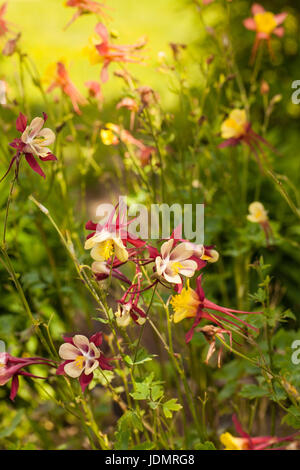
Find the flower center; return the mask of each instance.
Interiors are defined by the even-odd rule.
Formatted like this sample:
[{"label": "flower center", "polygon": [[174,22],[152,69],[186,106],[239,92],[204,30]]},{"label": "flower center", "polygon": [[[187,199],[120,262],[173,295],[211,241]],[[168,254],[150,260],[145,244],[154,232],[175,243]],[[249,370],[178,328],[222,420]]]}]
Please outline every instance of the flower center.
[{"label": "flower center", "polygon": [[264,13],[259,13],[254,16],[254,20],[256,24],[258,32],[267,34],[268,35],[272,33],[277,26],[277,25],[274,14],[270,12],[266,12]]},{"label": "flower center", "polygon": [[173,262],[172,265],[171,269],[172,269],[173,274],[176,275],[179,273],[180,269],[184,268],[183,267],[181,263],[179,262]]},{"label": "flower center", "polygon": [[199,297],[195,291],[188,286],[182,290],[180,294],[173,296],[170,302],[173,308],[174,312],[174,322],[177,323],[184,319],[184,318],[195,317],[197,313],[198,307],[200,303]]},{"label": "flower center", "polygon": [[107,260],[112,256],[114,252],[114,248],[113,241],[111,240],[107,240],[105,241],[100,243],[97,250],[100,255],[101,256],[106,260]]},{"label": "flower center", "polygon": [[79,369],[83,369],[83,365],[85,361],[85,357],[82,355],[78,355],[75,360],[75,366]]}]

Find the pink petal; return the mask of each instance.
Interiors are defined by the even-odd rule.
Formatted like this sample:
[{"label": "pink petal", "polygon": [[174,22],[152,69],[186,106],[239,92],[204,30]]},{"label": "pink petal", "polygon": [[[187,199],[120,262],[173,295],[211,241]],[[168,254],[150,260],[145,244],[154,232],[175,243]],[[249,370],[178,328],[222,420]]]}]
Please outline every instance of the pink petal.
[{"label": "pink petal", "polygon": [[27,118],[24,114],[20,113],[16,121],[16,128],[18,131],[23,133],[25,131],[27,124]]},{"label": "pink petal", "polygon": [[109,37],[108,32],[106,28],[102,23],[98,23],[95,28],[95,32],[100,36],[104,43],[108,43],[108,41]]},{"label": "pink petal", "polygon": [[256,30],[256,24],[253,18],[248,18],[243,21],[244,26],[249,30],[254,31]]},{"label": "pink petal", "polygon": [[45,157],[39,156],[39,158],[43,161],[56,161],[57,159],[57,157],[51,153],[48,153]]},{"label": "pink petal", "polygon": [[96,347],[100,347],[102,343],[103,337],[102,339],[102,334],[103,333],[99,332],[95,334],[90,337],[90,342],[95,344]]},{"label": "pink petal", "polygon": [[32,154],[25,154],[26,161],[27,161],[29,165],[32,169],[34,171],[44,178],[44,180],[46,176],[39,165],[36,161]]},{"label": "pink petal", "polygon": [[260,13],[264,13],[265,11],[265,9],[259,4],[253,4],[252,8],[251,9],[253,15],[259,14]]},{"label": "pink petal", "polygon": [[285,20],[288,14],[289,13],[282,12],[284,13],[282,13],[275,15],[275,19],[277,23],[277,25],[278,25],[282,24]]},{"label": "pink petal", "polygon": [[107,82],[109,77],[108,72],[108,66],[110,62],[108,61],[106,61],[103,66],[102,69],[100,77],[102,82],[104,83]]},{"label": "pink petal", "polygon": [[93,378],[93,373],[87,375],[83,373],[79,378],[79,382],[82,390],[82,392],[84,392],[86,387],[87,387],[92,380]]},{"label": "pink petal", "polygon": [[280,27],[276,28],[273,32],[276,36],[281,37],[283,37],[285,33],[284,27]]},{"label": "pink petal", "polygon": [[10,396],[10,398],[13,402],[15,398],[18,391],[19,385],[19,380],[17,375],[15,375],[12,380]]}]

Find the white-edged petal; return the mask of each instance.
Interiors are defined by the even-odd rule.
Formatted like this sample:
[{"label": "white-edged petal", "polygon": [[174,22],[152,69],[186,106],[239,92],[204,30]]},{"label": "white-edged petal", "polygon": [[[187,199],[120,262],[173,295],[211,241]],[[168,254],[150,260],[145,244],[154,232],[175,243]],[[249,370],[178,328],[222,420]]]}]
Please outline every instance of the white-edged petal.
[{"label": "white-edged petal", "polygon": [[62,359],[67,360],[77,359],[76,358],[79,354],[80,356],[80,351],[72,344],[68,343],[65,343],[61,345],[59,349],[59,355]]},{"label": "white-edged petal", "polygon": [[88,353],[90,344],[88,339],[86,336],[82,335],[75,335],[73,338],[73,342],[76,347],[83,353],[86,354]]},{"label": "white-edged petal", "polygon": [[91,374],[99,365],[99,362],[96,360],[88,360],[87,365],[85,368],[84,373],[87,375]]},{"label": "white-edged petal", "polygon": [[83,367],[78,367],[78,363],[76,361],[72,361],[74,362],[69,363],[64,366],[64,370],[67,375],[73,378],[78,378],[81,374],[83,370]]}]

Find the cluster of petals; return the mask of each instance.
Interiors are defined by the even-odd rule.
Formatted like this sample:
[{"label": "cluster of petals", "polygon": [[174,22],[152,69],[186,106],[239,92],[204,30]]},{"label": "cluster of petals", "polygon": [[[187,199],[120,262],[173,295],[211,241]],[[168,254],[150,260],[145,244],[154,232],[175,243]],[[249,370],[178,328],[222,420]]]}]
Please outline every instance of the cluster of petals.
[{"label": "cluster of petals", "polygon": [[83,335],[76,335],[72,337],[64,337],[65,343],[62,344],[59,349],[59,356],[65,361],[57,368],[56,375],[66,375],[72,378],[79,378],[79,382],[83,392],[85,389],[93,379],[93,372],[99,367],[103,370],[112,370],[113,368],[110,364],[108,359],[105,357],[100,349],[103,340],[102,333],[97,333],[88,338]]},{"label": "cluster of petals", "polygon": [[141,325],[145,323],[146,317],[145,313],[138,305],[140,294],[142,292],[141,287],[141,274],[139,266],[137,264],[136,269],[136,282],[132,282],[129,288],[125,292],[122,298],[118,302],[118,309],[115,314],[117,323],[120,326],[126,327],[129,323],[131,318],[135,323]]},{"label": "cluster of petals", "polygon": [[257,201],[253,202],[249,205],[249,213],[247,216],[247,220],[253,223],[256,223],[260,225],[265,233],[267,244],[269,244],[270,239],[273,235],[272,229],[269,222],[268,213],[261,202]]},{"label": "cluster of petals", "polygon": [[233,420],[236,430],[238,437],[234,436],[229,432],[223,433],[220,437],[221,443],[225,446],[225,450],[283,450],[286,448],[282,446],[275,448],[274,445],[279,444],[285,442],[293,442],[295,438],[298,433],[297,432],[292,435],[284,437],[268,436],[264,436],[252,437],[246,432],[244,430],[241,424],[234,414]]},{"label": "cluster of petals", "polygon": [[74,110],[77,114],[81,114],[80,110],[79,105],[85,105],[86,101],[85,99],[78,90],[72,82],[70,78],[65,65],[63,62],[60,61],[50,65],[46,72],[46,78],[50,83],[50,84],[46,92],[50,92],[56,88],[60,88],[64,94],[70,98]]},{"label": "cluster of petals", "polygon": [[[174,311],[173,321],[177,323],[187,318],[194,318],[194,322],[191,328],[186,335],[186,342],[188,342],[192,339],[195,329],[203,319],[207,320],[221,328],[223,328],[222,322],[232,325],[242,330],[247,327],[255,331],[259,331],[255,327],[235,315],[236,314],[243,314],[262,313],[260,312],[252,312],[235,310],[233,309],[220,306],[206,299],[202,284],[202,275],[199,275],[196,281],[196,290],[192,289],[188,284],[184,287],[180,293],[172,297],[170,302]],[[206,310],[211,310],[215,313],[211,313]]]},{"label": "cluster of petals", "polygon": [[137,155],[140,161],[142,166],[148,165],[151,155],[156,152],[156,148],[152,146],[146,145],[140,140],[135,138],[130,132],[113,123],[107,123],[104,128],[100,130],[101,139],[104,145],[117,145],[120,141],[126,145],[133,145],[137,150]]},{"label": "cluster of petals", "polygon": [[44,178],[46,177],[36,159],[38,158],[42,161],[52,161],[57,159],[52,153],[49,146],[53,144],[55,140],[55,134],[50,128],[44,128],[44,125],[47,119],[47,115],[44,112],[43,118],[37,117],[32,120],[30,124],[28,124],[28,119],[24,114],[20,113],[16,121],[16,128],[21,134],[20,138],[16,138],[9,145],[17,151],[13,158],[12,158],[7,171],[1,180],[1,181],[6,177],[15,162],[16,168],[16,176],[18,174],[21,156],[24,155],[27,162],[32,169],[34,171]]},{"label": "cluster of petals", "polygon": [[253,17],[245,19],[243,23],[245,27],[249,30],[256,32],[256,36],[253,48],[252,55],[252,61],[254,60],[257,53],[258,48],[263,40],[267,42],[269,49],[271,55],[273,55],[271,47],[270,41],[272,34],[276,35],[278,37],[283,37],[284,33],[284,28],[282,24],[285,20],[288,14],[284,12],[276,15],[271,12],[267,11],[259,4],[255,3],[252,7],[251,12],[252,10]]},{"label": "cluster of petals", "polygon": [[[130,254],[127,245],[129,243],[135,247],[139,248],[145,245],[146,243],[129,233],[128,226],[132,221],[125,221],[125,217],[126,211],[124,207],[120,209],[117,205],[109,216],[107,221],[104,225],[94,223],[91,221],[87,222],[86,227],[87,230],[92,230],[92,233],[88,235],[85,244],[85,249],[91,250],[91,256],[95,261],[92,266],[93,271],[102,273],[106,261],[112,258],[116,258],[121,264],[126,262],[129,258]],[[114,219],[116,214],[116,219]]]},{"label": "cluster of petals", "polygon": [[28,367],[32,365],[45,365],[51,367],[57,367],[56,363],[52,360],[39,357],[34,357],[20,358],[11,356],[9,353],[2,352],[0,355],[0,387],[12,380],[11,386],[10,399],[14,400],[17,394],[19,387],[19,376],[24,376],[34,378],[44,379],[44,377],[40,377],[32,374],[23,369]]},{"label": "cluster of petals", "polygon": [[219,148],[224,148],[230,146],[236,146],[241,143],[243,143],[249,147],[251,152],[253,153],[260,167],[261,167],[260,154],[265,155],[261,145],[262,144],[274,150],[270,144],[262,137],[253,131],[250,121],[248,122],[246,110],[242,109],[235,109],[230,112],[228,117],[224,120],[221,126],[221,135],[224,140],[219,146]]},{"label": "cluster of petals", "polygon": [[109,41],[109,34],[107,28],[102,23],[98,23],[95,28],[95,31],[102,41],[99,44],[99,39],[91,38],[90,43],[85,49],[85,51],[89,58],[92,64],[103,62],[103,65],[101,73],[101,80],[104,84],[108,79],[108,68],[111,62],[120,62],[127,63],[125,62],[138,63],[142,60],[137,53],[144,46],[146,42],[144,38],[132,45],[115,45]]},{"label": "cluster of petals", "polygon": [[101,16],[105,16],[105,11],[106,5],[93,0],[67,0],[66,5],[68,7],[72,7],[77,8],[77,10],[67,25],[66,28],[71,25],[74,21],[82,15],[88,13],[93,13]]}]

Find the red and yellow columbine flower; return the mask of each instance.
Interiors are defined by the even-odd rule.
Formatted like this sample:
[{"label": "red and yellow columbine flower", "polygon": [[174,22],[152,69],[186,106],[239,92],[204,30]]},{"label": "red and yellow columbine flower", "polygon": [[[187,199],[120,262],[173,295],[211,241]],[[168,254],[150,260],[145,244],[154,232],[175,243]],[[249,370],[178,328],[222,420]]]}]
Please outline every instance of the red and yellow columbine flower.
[{"label": "red and yellow columbine flower", "polygon": [[98,263],[102,264],[99,267],[102,272],[103,262],[116,257],[121,263],[125,263],[129,257],[129,252],[126,247],[128,242],[136,247],[141,247],[145,245],[143,241],[135,237],[129,233],[128,228],[129,222],[124,223],[125,212],[125,208],[120,209],[114,222],[114,217],[117,212],[118,206],[116,206],[109,216],[107,222],[103,225],[97,224],[90,221],[86,225],[86,229],[94,231],[87,238],[85,244],[85,249],[91,250],[91,256],[96,262],[93,266],[93,268],[97,273]]},{"label": "red and yellow columbine flower", "polygon": [[95,32],[101,38],[102,42],[100,44],[98,38],[92,37],[90,38],[89,45],[83,50],[92,64],[103,63],[101,74],[101,79],[104,84],[108,79],[108,66],[113,62],[127,62],[136,63],[141,62],[141,58],[137,56],[137,51],[145,45],[146,41],[143,39],[132,45],[115,45],[109,42],[109,34],[106,28],[102,23],[98,23],[95,28]]},{"label": "red and yellow columbine flower", "polygon": [[231,433],[227,432],[222,434],[220,438],[221,443],[225,446],[225,450],[268,450],[283,450],[284,447],[273,448],[273,446],[282,442],[290,442],[294,441],[295,437],[298,433],[297,432],[292,435],[280,438],[274,436],[270,436],[250,437],[250,435],[243,430],[242,426],[234,414],[233,419],[236,431],[239,437],[234,437]]},{"label": "red and yellow columbine flower", "polygon": [[248,146],[255,157],[260,167],[261,165],[260,154],[264,156],[264,154],[261,143],[275,151],[270,144],[262,137],[253,131],[251,124],[247,119],[247,115],[245,109],[235,109],[230,112],[228,117],[224,120],[221,126],[221,135],[224,140],[219,146],[219,148],[224,148],[230,146],[235,146],[242,143]]},{"label": "red and yellow columbine flower", "polygon": [[265,10],[262,6],[258,4],[254,4],[252,7],[252,11],[253,17],[245,19],[243,23],[245,27],[249,30],[256,32],[256,37],[252,52],[252,63],[255,58],[258,48],[263,40],[267,42],[271,56],[273,54],[270,41],[273,34],[281,38],[284,34],[284,29],[281,25],[285,20],[287,16],[287,13],[281,13],[276,15],[271,12]]},{"label": "red and yellow columbine flower", "polygon": [[102,16],[106,16],[105,13],[104,9],[106,8],[106,5],[102,3],[97,2],[93,0],[67,0],[66,5],[68,7],[72,7],[77,8],[77,11],[73,16],[68,24],[67,24],[65,29],[71,25],[74,21],[82,15],[84,14],[93,13]]},{"label": "red and yellow columbine flower", "polygon": [[126,145],[133,145],[136,149],[136,154],[140,162],[143,167],[149,164],[151,156],[156,152],[156,148],[152,146],[146,145],[140,140],[135,138],[131,133],[117,125],[112,123],[107,123],[103,129],[101,129],[100,133],[101,139],[104,145],[117,145],[120,141]]},{"label": "red and yellow columbine flower", "polygon": [[93,372],[99,367],[103,370],[112,370],[113,368],[109,363],[108,359],[104,356],[100,349],[102,342],[102,333],[96,333],[88,339],[86,336],[80,335],[76,335],[71,338],[67,337],[64,337],[65,343],[60,346],[59,353],[60,356],[64,361],[57,370],[57,375],[67,375],[73,378],[79,378],[79,382],[83,392],[93,378]]},{"label": "red and yellow columbine flower", "polygon": [[7,21],[4,18],[5,15],[7,10],[7,4],[5,1],[0,7],[0,37],[5,35],[9,30]]},{"label": "red and yellow columbine flower", "polygon": [[194,252],[193,246],[187,242],[180,243],[173,248],[174,244],[174,239],[171,239],[164,243],[161,248],[161,255],[156,257],[155,261],[157,274],[168,282],[178,284],[182,284],[182,276],[189,277],[193,276],[197,268],[197,263],[190,259]]},{"label": "red and yellow columbine flower", "polygon": [[77,114],[81,114],[79,107],[79,105],[86,105],[86,100],[80,93],[72,82],[67,71],[66,66],[62,61],[49,65],[46,71],[45,77],[45,81],[49,82],[50,84],[46,92],[50,92],[56,88],[60,88],[64,94],[66,94],[70,99],[73,106],[74,110]]},{"label": "red and yellow columbine flower", "polygon": [[14,357],[7,353],[2,352],[0,355],[0,386],[4,385],[12,379],[10,397],[11,400],[14,400],[19,388],[19,376],[23,376],[35,378],[44,379],[44,377],[40,377],[23,370],[26,367],[33,365],[46,365],[50,367],[57,367],[57,364],[52,360],[39,357],[35,357],[21,358]]},{"label": "red and yellow columbine flower", "polygon": [[14,139],[14,141],[10,143],[10,146],[14,148],[16,152],[10,163],[7,171],[0,181],[1,182],[8,174],[14,163],[16,164],[16,176],[18,175],[20,162],[22,155],[24,155],[27,162],[32,169],[45,179],[45,175],[41,168],[36,160],[37,157],[42,161],[52,161],[57,159],[52,153],[48,146],[52,144],[55,140],[55,134],[51,129],[43,127],[47,119],[47,115],[43,112],[43,118],[37,117],[33,119],[31,123],[27,126],[27,117],[21,113],[20,113],[16,121],[16,129],[21,133],[21,137]]},{"label": "red and yellow columbine flower", "polygon": [[263,205],[261,202],[256,201],[256,202],[251,203],[249,206],[249,214],[247,215],[247,219],[251,222],[260,224],[260,225],[264,231],[266,237],[267,243],[268,245],[271,235],[272,237],[272,230],[269,222],[268,215],[268,214]]},{"label": "red and yellow columbine flower", "polygon": [[[187,284],[178,295],[173,296],[170,302],[174,311],[174,315],[173,320],[175,324],[187,318],[194,318],[194,322],[186,337],[186,342],[189,342],[192,338],[196,327],[198,326],[202,319],[206,319],[221,328],[223,327],[221,322],[225,322],[234,326],[242,330],[246,326],[256,331],[259,331],[257,329],[245,321],[237,317],[235,314],[242,314],[261,313],[259,312],[249,312],[236,310],[228,308],[222,307],[206,299],[202,285],[202,274],[197,279],[197,287],[195,291]],[[211,310],[218,313],[210,313],[205,310]]]}]

